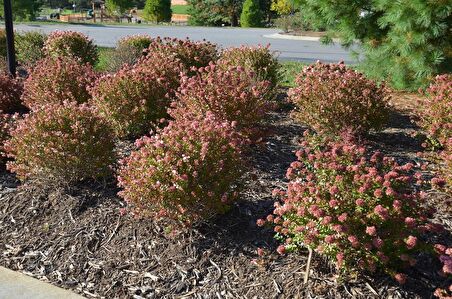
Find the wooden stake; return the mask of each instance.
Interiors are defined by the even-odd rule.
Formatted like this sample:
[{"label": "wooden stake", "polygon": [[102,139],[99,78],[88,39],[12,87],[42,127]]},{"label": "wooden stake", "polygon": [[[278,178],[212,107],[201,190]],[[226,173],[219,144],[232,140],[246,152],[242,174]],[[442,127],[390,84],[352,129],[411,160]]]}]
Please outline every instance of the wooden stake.
[{"label": "wooden stake", "polygon": [[312,257],[312,254],[313,252],[311,248],[308,248],[309,256],[308,254],[308,259],[305,272],[304,280],[304,284],[308,284],[307,283],[309,279],[310,269]]}]

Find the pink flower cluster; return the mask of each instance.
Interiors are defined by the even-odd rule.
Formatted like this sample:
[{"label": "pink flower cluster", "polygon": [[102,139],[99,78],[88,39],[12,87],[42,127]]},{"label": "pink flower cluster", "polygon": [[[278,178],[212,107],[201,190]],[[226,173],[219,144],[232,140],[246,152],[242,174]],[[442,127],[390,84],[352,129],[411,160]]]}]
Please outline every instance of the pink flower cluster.
[{"label": "pink flower cluster", "polygon": [[252,73],[247,71],[242,67],[234,67],[224,70],[212,64],[206,67],[198,69],[197,74],[191,77],[183,76],[172,113],[170,114],[176,119],[183,118],[188,111],[193,114],[202,115],[209,111],[213,113],[220,119],[231,122],[236,122],[239,129],[246,133],[250,133],[252,128],[259,124],[268,111],[273,105],[265,96],[269,90],[269,81],[259,81]]},{"label": "pink flower cluster", "polygon": [[153,39],[148,49],[149,53],[159,52],[167,56],[173,56],[181,61],[187,73],[191,74],[192,68],[198,68],[207,66],[211,62],[216,62],[218,58],[218,51],[216,45],[206,41],[199,42],[191,41],[190,39],[162,38],[158,37]]},{"label": "pink flower cluster", "polygon": [[3,111],[5,113],[12,113],[16,112],[22,108],[21,100],[21,96],[23,91],[23,85],[21,80],[17,80],[4,73],[0,73],[0,111]]},{"label": "pink flower cluster", "polygon": [[73,58],[63,57],[52,58],[48,57],[38,62],[35,67],[31,71],[24,83],[24,92],[22,98],[25,105],[32,110],[37,110],[48,104],[60,104],[66,101],[74,101],[78,103],[86,103],[91,97],[88,90],[90,85],[94,83],[97,76],[89,64],[81,64]]},{"label": "pink flower cluster", "polygon": [[261,46],[255,47],[242,46],[237,48],[229,48],[222,51],[220,58],[218,62],[218,66],[225,69],[240,66],[251,72],[255,73],[257,78],[262,81],[267,81],[271,83],[271,87],[274,88],[278,85],[281,75],[280,70],[280,65],[275,55],[270,51],[269,46],[263,47]]},{"label": "pink flower cluster", "polygon": [[334,64],[325,64],[319,62],[304,68],[296,80],[297,86],[289,91],[289,97],[296,107],[293,115],[299,121],[312,127],[315,131],[329,135],[335,135],[347,130],[357,135],[363,135],[372,129],[377,130],[383,128],[388,116],[389,97],[386,87],[368,79],[362,74],[346,67],[344,63]]},{"label": "pink flower cluster", "polygon": [[15,160],[7,163],[8,169],[17,174],[20,179],[35,178],[49,182],[58,182],[71,183],[82,179],[102,177],[110,173],[110,167],[115,159],[114,148],[114,136],[109,126],[86,105],[78,105],[74,102],[65,102],[61,104],[47,105],[41,109],[27,115],[16,123],[16,128],[11,131],[11,138],[5,143],[4,148],[10,158]]},{"label": "pink flower cluster", "polygon": [[118,137],[124,137],[139,136],[150,130],[152,125],[157,123],[162,118],[167,117],[167,110],[180,84],[180,77],[182,69],[178,60],[172,58],[157,52],[158,53],[150,53],[147,57],[143,58],[134,66],[125,66],[115,74],[108,74],[98,79],[94,87],[91,91],[92,97],[91,104],[95,107],[99,114],[109,122],[115,131]]},{"label": "pink flower cluster", "polygon": [[242,174],[242,166],[241,153],[243,145],[243,141],[231,124],[216,118],[214,114],[208,112],[203,116],[191,115],[173,122],[166,127],[150,137],[143,137],[135,142],[140,149],[132,153],[129,157],[122,161],[118,179],[119,185],[124,190],[119,193],[128,203],[135,215],[156,218],[167,218],[176,220],[183,223],[191,223],[197,220],[209,218],[219,213],[225,212],[237,195],[235,184]]},{"label": "pink flower cluster", "polygon": [[56,57],[67,57],[74,58],[78,60],[83,64],[87,63],[93,65],[98,61],[98,55],[97,48],[92,41],[85,35],[79,32],[71,31],[55,31],[50,34],[45,42],[44,51],[47,56]]},{"label": "pink flower cluster", "polygon": [[303,148],[296,153],[298,160],[292,163],[287,172],[287,177],[290,181],[286,192],[281,191],[275,192],[282,197],[282,203],[276,203],[273,214],[264,219],[259,220],[257,224],[262,225],[266,222],[273,224],[279,237],[285,240],[286,249],[292,249],[302,246],[307,246],[335,261],[339,269],[348,271],[365,270],[374,272],[377,268],[388,271],[400,282],[404,282],[406,276],[396,272],[402,267],[416,264],[414,253],[422,249],[418,235],[423,232],[440,230],[441,226],[428,222],[433,212],[424,207],[424,198],[421,192],[423,182],[415,172],[412,164],[400,165],[377,151],[370,155],[364,147],[348,143],[332,142],[322,146],[311,146],[308,139],[302,144]]}]

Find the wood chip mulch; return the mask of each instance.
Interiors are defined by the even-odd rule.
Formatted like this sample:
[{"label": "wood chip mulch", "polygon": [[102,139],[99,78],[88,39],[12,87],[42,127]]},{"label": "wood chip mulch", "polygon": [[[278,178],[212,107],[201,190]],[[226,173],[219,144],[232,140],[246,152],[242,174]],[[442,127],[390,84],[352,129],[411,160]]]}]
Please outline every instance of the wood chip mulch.
[{"label": "wood chip mulch", "polygon": [[[260,144],[254,145],[250,160],[251,169],[244,179],[245,187],[240,199],[228,213],[213,220],[173,234],[169,233],[168,225],[141,219],[133,219],[129,214],[121,215],[120,210],[126,205],[117,195],[118,190],[113,181],[84,184],[70,189],[52,189],[34,184],[19,185],[15,177],[4,170],[0,170],[0,265],[19,271],[64,288],[70,289],[89,298],[431,298],[436,287],[446,285],[447,281],[437,273],[441,266],[436,259],[427,255],[420,257],[418,265],[409,271],[408,283],[402,287],[385,275],[364,276],[340,280],[334,268],[320,256],[314,255],[308,285],[303,283],[307,257],[307,250],[280,257],[275,251],[277,244],[270,229],[256,227],[256,220],[271,213],[274,201],[270,192],[276,187],[284,187],[286,169],[295,158],[294,152],[305,128],[293,122],[289,115],[290,107],[284,107],[270,115],[266,121],[267,135]],[[389,127],[382,132],[371,136],[370,145],[404,161],[417,159],[415,153],[420,150],[421,141],[410,134],[420,129],[410,123],[411,110],[404,106],[400,98]],[[447,229],[442,235],[426,236],[431,242],[441,242],[451,246],[452,217],[450,209],[451,197],[446,194],[431,192],[430,199],[439,209],[437,220],[446,225]],[[256,252],[260,246],[267,253],[260,258]]]}]

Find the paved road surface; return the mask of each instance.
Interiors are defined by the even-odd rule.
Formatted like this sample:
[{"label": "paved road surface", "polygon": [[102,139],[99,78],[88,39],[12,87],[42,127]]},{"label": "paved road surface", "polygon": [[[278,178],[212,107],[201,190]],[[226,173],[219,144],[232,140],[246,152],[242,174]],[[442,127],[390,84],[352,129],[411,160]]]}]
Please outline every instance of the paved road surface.
[{"label": "paved road surface", "polygon": [[140,34],[148,34],[155,37],[156,36],[182,38],[188,37],[194,40],[200,40],[205,39],[224,47],[238,46],[243,44],[250,45],[256,45],[260,44],[265,45],[270,43],[273,50],[280,52],[280,59],[285,60],[293,60],[311,62],[318,60],[329,62],[337,62],[342,60],[348,63],[352,63],[357,62],[351,57],[350,52],[340,47],[340,45],[332,45],[326,46],[316,41],[290,40],[269,38],[263,36],[278,33],[279,29],[254,29],[232,28],[195,27],[179,26],[124,26],[82,25],[71,25],[67,24],[61,25],[31,25],[19,24],[14,27],[20,31],[25,31],[36,30],[48,33],[55,30],[72,30],[82,32],[93,38],[96,44],[100,46],[113,47],[118,39],[127,35]]}]

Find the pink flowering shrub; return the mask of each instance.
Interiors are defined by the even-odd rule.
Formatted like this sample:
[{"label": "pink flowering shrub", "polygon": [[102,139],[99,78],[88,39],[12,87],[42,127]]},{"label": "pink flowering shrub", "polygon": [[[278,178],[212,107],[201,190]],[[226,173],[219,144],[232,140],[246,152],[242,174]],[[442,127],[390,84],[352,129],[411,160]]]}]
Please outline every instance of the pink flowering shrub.
[{"label": "pink flowering shrub", "polygon": [[5,113],[12,113],[20,110],[22,106],[21,101],[21,96],[23,91],[23,87],[21,81],[11,78],[8,74],[0,72],[0,111],[3,111]]},{"label": "pink flowering shrub", "polygon": [[181,68],[178,61],[162,55],[158,53],[151,53],[145,58],[141,59],[139,63],[133,67],[126,66],[115,74],[110,75],[106,75],[98,79],[96,84],[91,92],[93,97],[91,104],[97,109],[98,113],[110,123],[115,132],[118,137],[126,137],[142,135],[150,130],[152,124],[167,116],[167,110],[180,83],[180,78]]},{"label": "pink flowering shrub", "polygon": [[191,223],[198,220],[209,218],[217,214],[227,211],[230,204],[236,197],[236,184],[242,173],[241,149],[243,142],[234,129],[228,122],[221,122],[211,113],[207,113],[201,118],[191,115],[173,122],[153,136],[137,140],[136,144],[140,148],[123,161],[119,173],[119,186],[123,188],[120,194],[129,204],[135,215],[146,217],[175,219],[184,223]]},{"label": "pink flowering shrub", "polygon": [[209,111],[216,115],[219,118],[231,122],[237,122],[239,130],[245,130],[252,129],[261,121],[272,105],[265,96],[269,89],[269,82],[265,81],[260,81],[242,67],[233,67],[227,70],[218,69],[214,64],[204,68],[200,68],[195,76],[191,77],[184,76],[177,97],[176,105],[178,108],[173,112],[173,116],[177,119],[183,117],[187,110],[194,114],[202,115]]},{"label": "pink flowering shrub", "polygon": [[423,182],[419,173],[413,173],[413,164],[399,165],[393,160],[377,152],[368,157],[365,147],[343,143],[329,143],[321,147],[311,147],[306,141],[296,154],[298,158],[287,171],[287,177],[290,181],[286,192],[276,191],[282,198],[282,203],[276,203],[273,214],[264,219],[259,219],[258,224],[262,225],[267,222],[274,224],[277,237],[285,242],[280,251],[294,250],[302,246],[307,246],[333,260],[339,269],[345,271],[367,270],[372,272],[378,269],[385,270],[403,284],[406,275],[395,272],[403,267],[415,264],[414,254],[423,248],[417,236],[422,232],[441,228],[427,221],[432,212],[424,207],[424,194],[419,191]]},{"label": "pink flowering shrub", "polygon": [[3,165],[5,156],[4,149],[3,150],[4,144],[9,137],[9,115],[5,114],[3,114],[0,110],[0,166]]},{"label": "pink flowering shrub", "polygon": [[[441,262],[442,266],[440,273],[442,276],[447,277],[452,277],[452,248],[448,248],[445,246],[440,244],[436,244],[435,247],[435,251],[440,255],[439,258]],[[435,290],[434,295],[439,298],[442,299],[448,299],[452,298],[452,284],[450,284],[447,289],[443,289],[439,288]]]},{"label": "pink flowering shrub", "polygon": [[193,68],[205,67],[211,62],[215,62],[218,58],[218,51],[216,45],[206,41],[198,42],[192,41],[189,39],[162,38],[158,37],[152,40],[148,52],[153,53],[158,52],[169,56],[173,56],[180,60],[184,67],[186,72],[189,72]]},{"label": "pink flowering shrub", "polygon": [[125,64],[131,66],[135,65],[139,59],[144,56],[144,52],[149,46],[152,40],[150,36],[146,35],[135,35],[131,36],[128,36],[119,40],[116,47],[115,51],[111,53],[111,54],[108,60],[108,65],[106,65],[106,70],[110,72],[116,72],[120,70]]},{"label": "pink flowering shrub", "polygon": [[88,87],[95,81],[96,75],[89,64],[80,64],[72,58],[62,57],[57,58],[46,58],[38,62],[35,67],[30,73],[28,78],[24,81],[24,88],[23,101],[26,106],[33,110],[40,109],[43,105],[61,103],[64,101],[74,101],[78,103],[86,103],[90,97]]},{"label": "pink flowering shrub", "polygon": [[313,65],[304,68],[301,74],[296,79],[296,87],[289,90],[289,97],[296,107],[293,115],[297,120],[310,126],[319,133],[334,135],[344,130],[352,130],[356,135],[366,134],[370,129],[378,130],[382,128],[388,118],[388,104],[389,98],[387,90],[383,85],[379,86],[376,82],[365,78],[363,74],[347,68],[344,63],[334,64],[325,64],[318,62]]},{"label": "pink flowering shrub", "polygon": [[8,170],[16,173],[21,180],[36,178],[50,182],[72,183],[83,179],[104,177],[110,173],[110,165],[114,162],[115,156],[113,151],[114,147],[114,137],[110,128],[103,119],[97,116],[88,106],[65,102],[64,104],[48,105],[40,110],[27,115],[24,119],[18,122],[15,129],[11,133],[11,139],[6,142],[4,147],[9,156],[15,160],[7,163]]},{"label": "pink flowering shrub", "polygon": [[74,58],[78,60],[83,64],[87,63],[94,65],[98,61],[98,57],[97,48],[94,44],[92,40],[85,35],[79,32],[69,31],[55,31],[50,34],[45,42],[44,48],[44,52],[49,56],[54,57],[69,57]]},{"label": "pink flowering shrub", "polygon": [[426,97],[418,103],[420,104],[419,114],[421,120],[420,123],[427,133],[434,147],[444,147],[449,139],[452,138],[452,74],[447,74],[445,75],[437,76],[426,92]]},{"label": "pink flowering shrub", "polygon": [[256,74],[257,78],[270,82],[272,89],[278,85],[280,77],[280,65],[275,55],[270,51],[269,46],[265,47],[260,46],[258,47],[252,47],[242,46],[238,48],[230,48],[223,51],[218,62],[218,67],[223,67],[227,69],[236,66],[240,66]]}]

